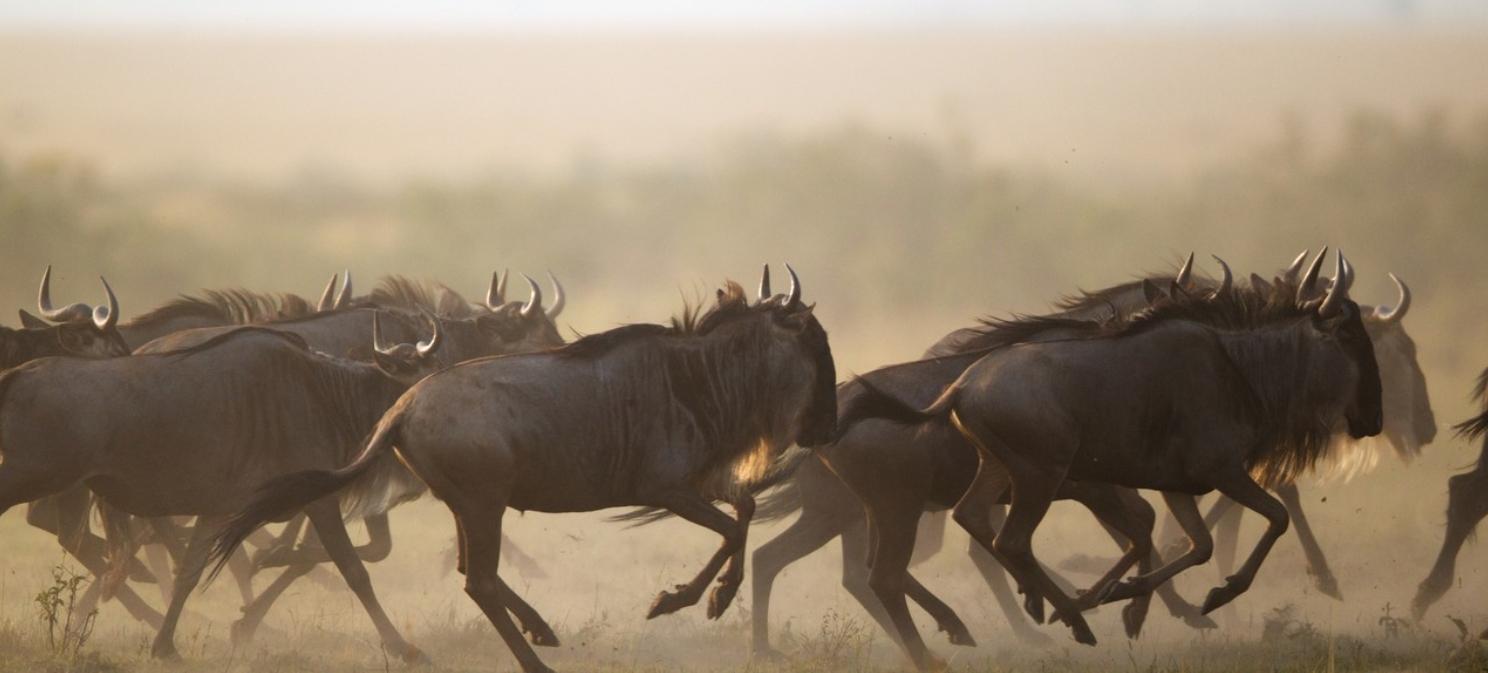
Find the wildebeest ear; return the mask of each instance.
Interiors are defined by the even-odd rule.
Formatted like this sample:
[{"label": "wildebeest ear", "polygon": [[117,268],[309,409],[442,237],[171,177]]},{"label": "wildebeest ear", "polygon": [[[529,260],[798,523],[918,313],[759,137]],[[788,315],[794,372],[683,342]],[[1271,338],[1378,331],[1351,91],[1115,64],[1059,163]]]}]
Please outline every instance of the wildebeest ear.
[{"label": "wildebeest ear", "polygon": [[1253,272],[1250,276],[1250,280],[1252,287],[1257,293],[1263,294],[1269,294],[1272,288],[1271,284],[1257,274]]},{"label": "wildebeest ear", "polygon": [[50,327],[49,323],[23,309],[18,310],[21,323],[24,328],[31,329],[37,329]]},{"label": "wildebeest ear", "polygon": [[1148,304],[1155,304],[1166,296],[1151,279],[1144,278],[1141,283],[1143,292],[1145,299]]}]

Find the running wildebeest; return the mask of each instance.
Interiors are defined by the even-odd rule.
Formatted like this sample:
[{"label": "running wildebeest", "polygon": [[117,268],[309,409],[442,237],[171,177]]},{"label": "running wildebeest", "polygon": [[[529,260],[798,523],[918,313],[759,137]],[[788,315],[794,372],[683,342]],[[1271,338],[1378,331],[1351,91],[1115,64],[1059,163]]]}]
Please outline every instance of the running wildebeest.
[{"label": "running wildebeest", "polygon": [[[512,593],[498,574],[502,519],[505,509],[575,512],[622,506],[660,506],[723,537],[723,543],[694,580],[659,595],[647,615],[652,618],[697,603],[720,570],[722,582],[710,595],[708,615],[722,614],[742,583],[744,545],[754,505],[749,485],[769,474],[771,464],[791,445],[813,446],[832,439],[836,420],[835,371],[826,333],[802,298],[794,272],[789,292],[748,303],[740,286],[730,281],[707,312],[687,311],[671,325],[631,325],[592,335],[553,351],[471,361],[435,374],[408,391],[382,420],[362,454],[343,469],[302,472],[273,482],[221,532],[214,553],[220,560],[257,526],[334,495],[394,451],[452,511],[460,543],[460,570],[466,574],[466,591],[481,608],[526,672],[548,671],[507,615]],[[715,499],[731,503],[738,516],[733,519],[711,504]]]},{"label": "running wildebeest", "polygon": [[[376,366],[314,353],[298,336],[258,327],[240,327],[181,350],[105,360],[50,358],[34,361],[0,375],[0,511],[84,483],[113,508],[139,517],[198,516],[165,619],[151,649],[154,657],[175,658],[174,628],[185,601],[201,574],[212,524],[249,501],[254,485],[299,470],[343,464],[381,415],[411,383],[439,366],[434,356],[441,340],[436,334],[419,345],[379,351]],[[336,500],[328,499],[305,508],[316,531],[372,618],[388,650],[409,661],[424,656],[404,640],[382,610],[348,538]],[[352,498],[391,503],[410,487],[401,467],[384,460]],[[169,464],[169,475],[158,468]]]},{"label": "running wildebeest", "polygon": [[[1287,509],[1262,486],[1288,480],[1312,465],[1341,425],[1355,438],[1377,435],[1382,427],[1379,372],[1357,304],[1348,299],[1342,260],[1325,297],[1313,301],[1308,293],[1228,293],[1204,302],[1180,293],[1129,320],[1102,323],[1042,318],[1019,320],[1025,327],[1079,331],[1056,341],[1023,343],[992,351],[968,369],[925,410],[863,382],[870,392],[863,404],[897,411],[907,423],[948,417],[977,448],[980,459],[976,476],[952,515],[978,542],[1000,556],[1019,582],[1047,598],[1081,644],[1096,642],[1078,607],[1041,569],[1032,551],[1030,538],[1065,480],[1092,481],[1159,490],[1193,543],[1188,553],[1157,570],[1119,583],[1104,599],[1119,600],[1150,592],[1180,571],[1207,560],[1213,546],[1193,498],[1214,488],[1266,517],[1270,525],[1238,573],[1210,592],[1201,609],[1209,613],[1247,590],[1272,546],[1288,527]],[[934,664],[905,607],[903,581],[909,552],[894,549],[912,543],[915,520],[880,516],[867,501],[877,547],[870,582],[899,629],[902,643],[915,665],[926,669]],[[1011,487],[1011,508],[1001,532],[992,529],[988,512]]]},{"label": "running wildebeest", "polygon": [[[1450,589],[1455,578],[1455,565],[1457,556],[1463,544],[1483,518],[1488,515],[1488,368],[1479,377],[1472,397],[1483,406],[1483,413],[1454,427],[1460,436],[1470,440],[1483,439],[1483,448],[1473,470],[1453,476],[1447,481],[1449,490],[1446,532],[1442,547],[1428,577],[1421,582],[1413,602],[1413,611],[1417,620],[1421,619],[1430,607]],[[1482,638],[1488,639],[1488,631],[1484,631]]]},{"label": "running wildebeest", "polygon": [[[439,302],[447,312],[468,317],[433,316],[441,335],[442,347],[432,357],[440,368],[476,357],[542,349],[563,344],[553,322],[563,303],[562,287],[554,281],[558,297],[553,308],[544,310],[541,289],[528,277],[531,294],[526,302],[488,302],[485,310],[456,311],[450,302],[436,300],[425,288],[399,277],[385,279],[367,299],[337,300],[332,309],[301,318],[264,323],[259,326],[297,335],[316,351],[343,354],[357,360],[373,360],[391,372],[398,362],[377,355],[377,325],[397,342],[416,340],[419,322],[404,307],[429,313]],[[293,521],[280,538],[257,556],[250,568],[286,566],[286,570],[261,592],[246,602],[242,617],[233,624],[231,633],[236,643],[249,640],[277,598],[299,578],[311,572],[317,564],[335,560],[328,550],[317,545],[290,548],[301,527]],[[347,512],[347,518],[365,518],[369,535],[369,544],[356,548],[362,561],[376,562],[390,554],[392,545],[386,510],[392,503],[364,503],[362,508]],[[161,353],[186,349],[238,328],[224,327],[187,330],[162,337],[136,350],[136,354]],[[522,604],[516,608],[524,626],[540,644],[557,644],[556,635],[535,611]],[[422,492],[422,485],[408,476],[404,488],[410,498]],[[493,289],[487,300],[502,298],[493,276]],[[373,349],[352,346],[360,338],[373,345]],[[350,292],[343,286],[342,297]]]},{"label": "running wildebeest", "polygon": [[[1364,325],[1371,338],[1380,372],[1384,410],[1384,428],[1378,437],[1356,440],[1342,433],[1335,435],[1317,469],[1326,476],[1348,477],[1372,469],[1377,462],[1381,444],[1388,444],[1403,463],[1409,463],[1436,436],[1436,424],[1415,344],[1401,322],[1411,306],[1412,296],[1409,287],[1392,273],[1390,277],[1397,287],[1399,297],[1395,307],[1361,305]],[[1317,589],[1325,595],[1341,600],[1342,593],[1303,508],[1298,486],[1294,481],[1276,484],[1272,489],[1286,506],[1307,563],[1307,571]],[[1233,570],[1240,521],[1244,511],[1231,500],[1220,495],[1205,516],[1205,523],[1214,531],[1216,567],[1224,577]],[[1268,292],[1273,283],[1295,288],[1299,281],[1290,271],[1269,283],[1253,276],[1251,280],[1257,291]],[[1347,285],[1352,287],[1353,268],[1346,267]]]}]

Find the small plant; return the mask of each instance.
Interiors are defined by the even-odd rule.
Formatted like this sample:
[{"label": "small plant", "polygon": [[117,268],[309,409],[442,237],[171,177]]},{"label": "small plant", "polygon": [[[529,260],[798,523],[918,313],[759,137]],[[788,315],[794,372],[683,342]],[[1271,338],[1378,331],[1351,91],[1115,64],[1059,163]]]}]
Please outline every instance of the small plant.
[{"label": "small plant", "polygon": [[91,635],[97,613],[96,608],[83,615],[77,614],[77,599],[80,587],[88,581],[87,577],[80,575],[64,564],[59,564],[52,568],[53,584],[38,593],[33,600],[38,609],[38,618],[46,627],[48,648],[54,656],[72,659],[77,657]]},{"label": "small plant", "polygon": [[1384,606],[1382,616],[1378,619],[1378,623],[1383,629],[1387,638],[1397,638],[1400,634],[1402,630],[1410,628],[1411,624],[1407,620],[1396,617],[1391,614],[1392,606],[1388,601]]}]

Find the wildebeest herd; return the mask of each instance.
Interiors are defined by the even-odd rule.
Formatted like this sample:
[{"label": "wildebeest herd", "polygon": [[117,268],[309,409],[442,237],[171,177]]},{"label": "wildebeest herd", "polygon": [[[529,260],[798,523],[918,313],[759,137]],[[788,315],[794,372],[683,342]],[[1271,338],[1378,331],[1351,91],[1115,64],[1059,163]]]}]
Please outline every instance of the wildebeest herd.
[{"label": "wildebeest herd", "polygon": [[[550,307],[530,276],[526,300],[506,301],[506,273],[494,274],[484,302],[471,303],[447,287],[389,277],[367,296],[354,295],[349,274],[328,284],[319,301],[231,289],[180,298],[126,322],[106,280],[104,305],[53,306],[48,266],[38,296],[39,317],[21,310],[22,329],[0,329],[0,512],[27,503],[27,522],[50,533],[97,578],[84,601],[115,598],[135,617],[157,628],[152,655],[175,658],[174,631],[187,599],[208,569],[231,571],[245,604],[231,636],[246,640],[289,585],[331,562],[365,608],[387,649],[410,662],[425,660],[383,611],[363,563],[384,559],[392,548],[387,510],[428,490],[451,510],[464,587],[526,671],[548,670],[529,644],[556,647],[559,636],[500,576],[504,511],[579,512],[638,506],[619,518],[650,522],[673,515],[717,533],[723,542],[694,578],[658,595],[646,616],[655,618],[707,600],[707,616],[722,616],[743,584],[748,526],[800,512],[793,525],[754,552],[753,649],[769,656],[770,590],[781,568],[841,536],[844,585],[921,670],[941,667],[915,628],[906,601],[923,607],[955,645],[976,642],[958,615],[909,572],[923,518],[945,509],[972,538],[971,554],[1018,636],[1048,638],[1027,622],[1063,622],[1079,643],[1096,644],[1082,612],[1119,601],[1127,635],[1139,636],[1154,592],[1188,626],[1213,627],[1207,615],[1247,591],[1276,541],[1295,523],[1315,584],[1328,595],[1341,596],[1300,506],[1297,477],[1358,460],[1373,436],[1408,458],[1434,439],[1436,428],[1415,348],[1403,325],[1413,297],[1401,279],[1393,307],[1363,306],[1350,297],[1355,269],[1340,252],[1323,278],[1327,249],[1299,255],[1278,274],[1239,279],[1221,259],[1218,280],[1196,275],[1192,257],[1176,272],[1066,297],[1047,315],[984,320],[946,335],[916,361],[893,364],[838,382],[828,336],[793,269],[785,293],[773,291],[767,266],[754,297],[729,281],[709,307],[687,307],[668,324],[631,324],[565,343],[554,322],[568,300],[556,278]],[[1078,592],[1035,557],[1031,537],[1054,499],[1075,499],[1094,513],[1123,555],[1091,586]],[[1453,585],[1456,553],[1488,508],[1488,445],[1474,470],[1450,478],[1446,540],[1413,605],[1418,618]],[[1227,577],[1196,605],[1178,595],[1168,580],[1216,554]],[[1261,539],[1232,573],[1236,517],[1243,507],[1267,521]],[[1155,490],[1188,542],[1161,550],[1153,541],[1157,513],[1137,489]],[[1487,370],[1475,390],[1485,412],[1456,427],[1467,438],[1488,436]],[[130,585],[157,581],[169,606],[158,613]],[[344,525],[364,519],[371,542],[355,547]],[[258,594],[250,579],[271,566],[285,569]],[[1195,498],[1212,491],[1221,496],[1205,516]]]}]

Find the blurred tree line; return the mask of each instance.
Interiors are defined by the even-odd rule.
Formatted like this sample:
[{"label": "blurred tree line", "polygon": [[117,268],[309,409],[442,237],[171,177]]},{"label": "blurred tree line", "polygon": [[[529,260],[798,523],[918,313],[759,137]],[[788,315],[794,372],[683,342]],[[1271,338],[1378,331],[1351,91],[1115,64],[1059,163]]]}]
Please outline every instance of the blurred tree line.
[{"label": "blurred tree line", "polygon": [[108,274],[131,313],[178,293],[205,287],[241,286],[314,295],[330,272],[349,266],[365,291],[377,275],[394,272],[441,280],[477,299],[492,268],[509,267],[535,275],[550,268],[566,281],[573,302],[567,320],[583,331],[600,330],[621,321],[661,320],[679,307],[678,289],[691,298],[727,275],[752,284],[761,261],[791,261],[802,273],[809,298],[820,302],[845,372],[916,355],[923,346],[976,314],[1038,311],[1062,293],[1114,283],[1140,272],[1165,269],[1188,250],[1221,254],[1238,269],[1272,272],[1303,247],[1342,246],[1360,268],[1360,301],[1394,301],[1385,271],[1397,271],[1418,291],[1413,331],[1441,336],[1423,339],[1423,358],[1453,372],[1453,401],[1465,390],[1468,371],[1488,363],[1488,354],[1470,334],[1484,334],[1488,224],[1488,117],[1455,125],[1440,111],[1405,120],[1360,112],[1326,148],[1294,120],[1257,151],[1180,181],[1112,187],[1055,180],[1036,170],[979,163],[961,140],[942,141],[849,124],[807,135],[747,134],[697,156],[638,167],[585,159],[558,175],[501,170],[459,181],[408,180],[399,184],[369,184],[313,169],[275,183],[241,184],[195,175],[126,179],[103,177],[84,159],[60,155],[0,158],[0,287],[9,306],[32,306],[35,283],[45,263],[57,264],[59,300],[98,301],[95,274]]}]

